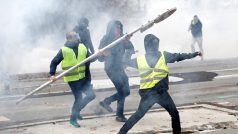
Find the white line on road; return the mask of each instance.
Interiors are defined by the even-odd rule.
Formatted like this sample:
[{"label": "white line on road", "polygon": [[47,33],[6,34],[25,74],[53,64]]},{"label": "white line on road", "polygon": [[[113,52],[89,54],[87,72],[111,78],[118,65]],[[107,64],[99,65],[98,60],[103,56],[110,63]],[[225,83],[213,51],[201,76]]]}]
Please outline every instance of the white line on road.
[{"label": "white line on road", "polygon": [[226,69],[214,70],[208,70],[208,72],[216,72],[229,71],[238,70],[238,68],[229,68],[231,69]]},{"label": "white line on road", "polygon": [[227,78],[234,77],[238,77],[238,74],[235,74],[231,75],[227,75],[217,76],[213,79]]},{"label": "white line on road", "polygon": [[184,79],[179,77],[171,76],[169,76],[169,82],[177,82],[185,80]]},{"label": "white line on road", "polygon": [[11,120],[9,119],[4,116],[0,116],[0,122],[3,122]]}]

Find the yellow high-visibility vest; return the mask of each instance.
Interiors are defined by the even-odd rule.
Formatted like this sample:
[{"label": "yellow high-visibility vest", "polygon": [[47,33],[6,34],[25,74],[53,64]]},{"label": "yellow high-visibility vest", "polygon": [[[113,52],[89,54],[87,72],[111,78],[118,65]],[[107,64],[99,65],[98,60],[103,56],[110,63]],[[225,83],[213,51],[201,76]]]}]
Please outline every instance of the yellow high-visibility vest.
[{"label": "yellow high-visibility vest", "polygon": [[163,79],[167,77],[169,73],[169,70],[166,63],[164,55],[164,52],[161,52],[161,56],[154,68],[149,67],[148,62],[147,64],[146,58],[145,56],[141,56],[137,58],[137,63],[139,71],[140,77],[140,89],[145,89],[152,88],[159,82]]},{"label": "yellow high-visibility vest", "polygon": [[[77,59],[75,54],[73,50],[73,49],[66,47],[65,46],[61,48],[63,56],[63,59],[61,65],[63,71],[64,69],[64,71],[70,68],[79,63],[85,59],[87,55],[87,49],[83,44],[79,44],[78,49],[78,54]],[[81,79],[85,77],[85,65],[83,65],[71,71],[67,74],[64,77],[64,81],[67,82],[76,81]]]}]

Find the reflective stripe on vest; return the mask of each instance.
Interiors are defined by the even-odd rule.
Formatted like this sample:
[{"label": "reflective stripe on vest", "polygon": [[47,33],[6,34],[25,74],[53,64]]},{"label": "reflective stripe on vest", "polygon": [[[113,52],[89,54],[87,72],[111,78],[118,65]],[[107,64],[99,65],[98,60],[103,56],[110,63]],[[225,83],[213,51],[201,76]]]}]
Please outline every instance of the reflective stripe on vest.
[{"label": "reflective stripe on vest", "polygon": [[152,88],[159,82],[163,79],[168,76],[169,72],[169,70],[167,66],[165,61],[164,52],[161,52],[161,56],[154,68],[149,67],[149,66],[146,60],[145,56],[141,56],[137,58],[137,63],[139,71],[140,77],[140,89],[145,89]]},{"label": "reflective stripe on vest", "polygon": [[70,72],[63,76],[70,76],[79,75],[79,73],[85,73],[85,71],[81,71],[77,72]]},{"label": "reflective stripe on vest", "polygon": [[[85,59],[87,55],[87,51],[86,47],[82,44],[79,44],[78,49],[78,54],[77,59],[75,54],[73,50],[73,49],[66,47],[65,46],[61,48],[63,56],[63,59],[61,64],[62,70],[64,70],[65,71],[79,63]],[[64,76],[64,81],[67,82],[75,81],[81,79],[85,77],[85,65],[83,65],[71,71]]]}]

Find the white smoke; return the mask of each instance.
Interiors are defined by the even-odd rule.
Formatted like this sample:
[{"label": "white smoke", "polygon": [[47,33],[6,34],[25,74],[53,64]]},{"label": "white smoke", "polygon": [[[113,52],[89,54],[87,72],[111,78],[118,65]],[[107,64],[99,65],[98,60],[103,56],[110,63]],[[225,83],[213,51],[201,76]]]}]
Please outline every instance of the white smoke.
[{"label": "white smoke", "polygon": [[160,45],[161,49],[164,49],[173,52],[191,52],[190,44],[191,42],[191,33],[187,31],[192,18],[195,14],[199,17],[203,24],[203,34],[205,55],[205,59],[216,59],[225,58],[238,57],[238,48],[237,46],[238,40],[237,36],[238,32],[238,28],[236,25],[238,21],[236,17],[238,14],[238,1],[234,0],[148,0],[150,1],[145,1],[148,13],[147,17],[153,18],[153,14],[154,15],[172,7],[177,7],[177,11],[170,17],[162,23],[146,32],[147,33],[153,33],[160,37],[161,41]]},{"label": "white smoke", "polygon": [[[238,16],[238,2],[235,0],[152,0],[128,0],[126,4],[130,7],[118,12],[113,13],[112,7],[107,10],[101,8],[101,4],[107,0],[99,2],[70,0],[50,0],[46,1],[34,0],[12,0],[10,1],[1,1],[0,10],[1,19],[0,22],[1,27],[0,36],[1,50],[0,59],[2,72],[11,73],[48,72],[51,59],[55,56],[59,49],[64,44],[65,38],[65,33],[73,28],[80,17],[85,16],[89,18],[91,35],[95,50],[97,50],[100,40],[105,33],[107,22],[112,19],[121,19],[124,25],[124,31],[130,31],[150,20],[170,8],[177,7],[177,11],[171,17],[150,29],[142,34],[137,34],[131,39],[136,49],[139,50],[140,54],[144,52],[143,43],[143,39],[146,34],[151,33],[157,35],[160,39],[160,49],[172,52],[190,52],[191,33],[187,32],[190,21],[196,13],[203,23],[205,59],[238,57],[236,42],[238,42],[237,33],[238,29],[236,16]],[[102,67],[101,63],[96,62],[92,64],[92,68]],[[140,7],[142,12],[131,12],[136,10]],[[126,6],[122,4],[117,6],[117,8]],[[124,16],[118,15],[123,13]],[[140,6],[137,5],[140,1]]]}]

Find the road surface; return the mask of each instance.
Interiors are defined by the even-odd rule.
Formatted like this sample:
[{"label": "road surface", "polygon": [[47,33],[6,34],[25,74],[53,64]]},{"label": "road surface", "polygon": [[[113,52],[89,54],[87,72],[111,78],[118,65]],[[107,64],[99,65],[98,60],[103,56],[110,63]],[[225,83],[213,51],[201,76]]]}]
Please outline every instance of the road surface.
[{"label": "road surface", "polygon": [[[238,61],[235,59],[225,59],[223,60],[214,60],[204,61],[194,60],[186,61],[169,65],[171,71],[170,78],[170,87],[169,91],[177,106],[200,103],[209,103],[216,104],[238,110]],[[15,102],[20,96],[40,84],[44,83],[48,79],[45,77],[39,77],[39,74],[27,74],[29,75],[14,76],[19,78],[11,82],[12,86],[11,93],[7,95],[2,95],[0,98],[0,129],[3,129],[13,125],[17,125],[37,122],[60,119],[68,119],[70,114],[71,106],[73,102],[73,96],[69,91],[67,85],[62,82],[62,79],[49,88],[51,91],[43,92],[35,97],[25,101],[19,105],[15,105]],[[113,86],[108,79],[102,69],[92,70],[94,88],[97,98],[87,106],[81,113],[83,116],[90,115],[96,115],[107,114],[107,112],[98,105],[99,101],[112,94],[115,92]],[[128,74],[130,76],[131,94],[126,100],[125,109],[127,111],[134,111],[137,109],[140,97],[138,95],[138,75],[135,70],[128,71]],[[112,106],[115,111],[116,108],[116,103],[113,103]],[[159,105],[155,105],[154,108],[160,107]],[[26,77],[31,76],[30,78]],[[37,77],[33,76],[37,75]]]}]

